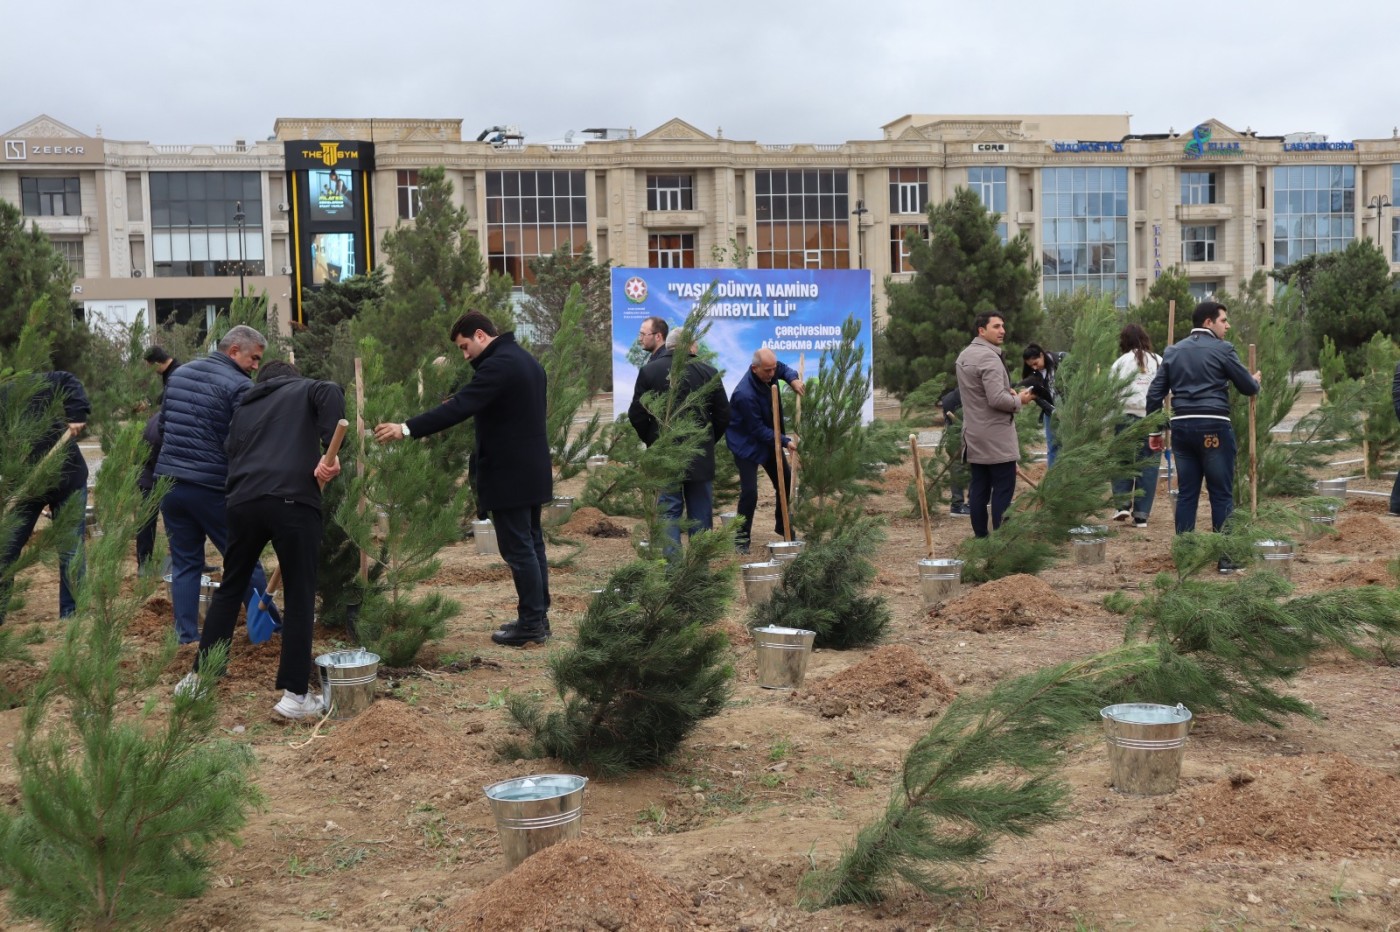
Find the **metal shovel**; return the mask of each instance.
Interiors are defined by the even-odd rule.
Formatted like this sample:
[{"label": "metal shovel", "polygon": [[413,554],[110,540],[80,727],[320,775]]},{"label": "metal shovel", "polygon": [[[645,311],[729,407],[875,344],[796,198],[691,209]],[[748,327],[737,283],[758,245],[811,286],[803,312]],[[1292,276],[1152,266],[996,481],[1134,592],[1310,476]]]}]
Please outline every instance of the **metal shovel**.
[{"label": "metal shovel", "polygon": [[273,600],[275,591],[279,588],[281,580],[281,570],[280,565],[272,575],[265,593],[260,593],[254,588],[246,609],[246,625],[250,643],[257,644],[266,641],[275,633],[281,630],[281,623],[274,615],[277,609]]}]

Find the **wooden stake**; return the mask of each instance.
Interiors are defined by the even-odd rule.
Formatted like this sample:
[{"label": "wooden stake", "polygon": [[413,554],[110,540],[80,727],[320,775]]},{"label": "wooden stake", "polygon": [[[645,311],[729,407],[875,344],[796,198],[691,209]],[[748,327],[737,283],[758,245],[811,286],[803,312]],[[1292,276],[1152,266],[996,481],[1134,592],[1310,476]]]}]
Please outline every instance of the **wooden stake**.
[{"label": "wooden stake", "polygon": [[779,388],[775,383],[771,388],[772,415],[775,450],[775,474],[777,479],[779,506],[783,524],[785,541],[792,541],[791,524],[787,498],[785,472],[785,462],[783,454],[779,402]]},{"label": "wooden stake", "polygon": [[[792,481],[792,486],[789,498],[790,507],[795,507],[798,497],[798,490],[800,475],[800,457],[795,455],[791,457]],[[794,427],[795,433],[800,434],[801,430],[802,408],[803,396],[794,392],[795,398],[795,418]],[[800,355],[798,372],[800,381],[804,380],[805,362],[805,353]]]},{"label": "wooden stake", "polygon": [[[365,433],[364,410],[364,400],[365,396],[362,358],[356,357],[354,361],[356,412],[356,437],[360,447],[361,455],[357,461],[357,474],[362,475],[366,467],[363,454]],[[369,554],[362,549],[360,553],[360,565],[359,576],[362,583],[367,583],[369,570]],[[363,514],[367,508],[365,497],[362,491],[358,505],[359,514]]]},{"label": "wooden stake", "polygon": [[914,467],[914,476],[920,505],[928,558],[932,559],[934,552],[931,529],[931,524],[921,461],[916,434],[910,433],[909,440]]},{"label": "wooden stake", "polygon": [[[1164,425],[1162,431],[1163,449],[1167,463],[1167,481],[1168,495],[1171,491],[1173,479],[1175,472],[1175,461],[1171,454],[1170,412],[1171,400],[1169,395],[1164,401],[1165,412],[1168,419]],[[1174,340],[1175,306],[1176,302],[1173,298],[1169,303],[1169,312],[1167,326],[1167,346],[1171,346]]]},{"label": "wooden stake", "polygon": [[[1257,468],[1256,407],[1257,394],[1249,396],[1248,409],[1250,489],[1251,518],[1257,518],[1257,487],[1258,483]],[[1256,346],[1253,342],[1248,347],[1248,365],[1251,376],[1256,370]]]}]

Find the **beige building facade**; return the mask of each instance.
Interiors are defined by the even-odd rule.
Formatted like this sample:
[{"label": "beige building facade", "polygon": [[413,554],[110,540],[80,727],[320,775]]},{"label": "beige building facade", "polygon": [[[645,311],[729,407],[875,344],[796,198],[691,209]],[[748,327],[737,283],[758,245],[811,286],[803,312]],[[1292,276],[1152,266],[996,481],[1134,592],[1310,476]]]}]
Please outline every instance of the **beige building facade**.
[{"label": "beige building facade", "polygon": [[873,272],[876,310],[884,305],[884,281],[911,277],[904,237],[927,232],[926,207],[970,187],[1001,219],[1003,237],[1026,233],[1042,266],[1043,294],[1087,288],[1112,294],[1120,305],[1140,301],[1161,272],[1178,265],[1198,294],[1237,289],[1253,275],[1361,238],[1375,239],[1395,267],[1400,230],[1392,205],[1400,201],[1400,137],[1337,141],[1309,133],[1268,136],[1206,120],[1185,131],[1134,135],[1126,115],[905,115],[883,126],[880,138],[828,144],[768,144],[734,140],[675,119],[649,131],[589,129],[551,143],[532,143],[507,126],[470,136],[457,119],[278,119],[268,140],[218,145],[155,145],[89,136],[44,115],[5,133],[0,192],[52,238],[76,271],[75,299],[93,316],[153,323],[210,316],[241,290],[267,293],[283,323],[299,318],[301,291],[378,265],[384,235],[416,213],[419,171],[443,165],[490,267],[522,285],[531,259],[566,244],[576,252],[591,242],[599,261],[642,267],[867,268]]}]

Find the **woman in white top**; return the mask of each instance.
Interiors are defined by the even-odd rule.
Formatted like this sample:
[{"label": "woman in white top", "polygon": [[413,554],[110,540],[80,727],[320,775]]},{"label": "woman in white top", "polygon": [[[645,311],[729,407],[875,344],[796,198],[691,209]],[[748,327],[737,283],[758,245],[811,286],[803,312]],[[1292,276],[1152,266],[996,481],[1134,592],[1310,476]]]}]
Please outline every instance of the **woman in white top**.
[{"label": "woman in white top", "polygon": [[[1115,375],[1132,379],[1124,405],[1124,416],[1118,427],[1120,432],[1145,416],[1147,391],[1162,359],[1152,351],[1151,339],[1143,328],[1136,324],[1127,324],[1120,333],[1119,346],[1121,354],[1111,369]],[[1140,475],[1133,478],[1112,480],[1112,491],[1117,510],[1113,520],[1124,521],[1131,519],[1134,527],[1145,528],[1155,499],[1161,453],[1152,449],[1149,441],[1145,441],[1139,455]]]}]

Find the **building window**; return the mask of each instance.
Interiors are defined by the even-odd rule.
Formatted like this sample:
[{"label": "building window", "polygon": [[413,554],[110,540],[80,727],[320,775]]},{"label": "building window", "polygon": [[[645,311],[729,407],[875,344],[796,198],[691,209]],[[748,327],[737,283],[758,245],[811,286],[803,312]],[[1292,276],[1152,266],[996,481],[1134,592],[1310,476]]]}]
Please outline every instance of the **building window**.
[{"label": "building window", "polygon": [[1355,237],[1355,165],[1311,165],[1274,167],[1274,268],[1280,268],[1312,255],[1343,250]]},{"label": "building window", "polygon": [[1183,262],[1216,262],[1217,226],[1185,226],[1182,231],[1182,254]]},{"label": "building window", "polygon": [[416,217],[420,208],[420,196],[418,176],[417,170],[397,170],[397,179],[398,217],[403,220],[411,220]]},{"label": "building window", "polygon": [[1393,165],[1392,170],[1392,193],[1391,197],[1392,223],[1392,244],[1391,259],[1392,263],[1400,262],[1400,165]]},{"label": "building window", "polygon": [[652,268],[695,268],[695,233],[660,233],[649,235],[648,250],[648,266]]},{"label": "building window", "polygon": [[755,200],[757,229],[756,268],[766,269],[850,268],[850,207],[848,197],[848,176],[846,170],[757,170],[755,174]]},{"label": "building window", "polygon": [[82,239],[68,239],[52,238],[51,243],[58,252],[62,254],[75,278],[85,278],[84,252]]},{"label": "building window", "polygon": [[81,216],[81,206],[79,180],[76,176],[63,177],[57,176],[20,177],[22,209],[25,216]]},{"label": "building window", "polygon": [[1042,169],[1043,292],[1046,297],[1084,290],[1112,296],[1117,306],[1127,306],[1129,265],[1127,203],[1127,168],[1069,167]]},{"label": "building window", "polygon": [[[153,263],[157,277],[198,277],[266,274],[261,223],[263,214],[261,180],[258,172],[153,172],[149,175]],[[243,217],[241,228],[236,216],[241,206]]]},{"label": "building window", "polygon": [[1198,302],[1213,298],[1220,289],[1221,283],[1217,281],[1193,281],[1188,283],[1188,287],[1192,300]]},{"label": "building window", "polygon": [[517,287],[532,279],[528,260],[553,253],[561,247],[567,247],[571,255],[581,254],[587,242],[587,202],[584,171],[513,170],[486,172],[487,249],[488,263],[493,272],[510,276]]},{"label": "building window", "polygon": [[1217,203],[1216,176],[1215,172],[1182,171],[1181,176],[1181,204],[1186,205],[1213,204]]},{"label": "building window", "polygon": [[922,214],[927,210],[928,193],[927,168],[892,168],[890,172],[890,213],[895,214]]},{"label": "building window", "polygon": [[890,269],[892,273],[910,273],[916,271],[909,261],[910,251],[906,236],[915,232],[920,238],[927,240],[929,235],[929,227],[926,223],[915,225],[891,225],[890,252]]},{"label": "building window", "polygon": [[688,211],[694,209],[693,186],[693,179],[691,175],[668,174],[659,174],[647,176],[647,210],[652,211]]},{"label": "building window", "polygon": [[[1006,210],[1007,190],[1006,167],[975,167],[968,170],[969,188],[978,195],[985,209],[1005,217]],[[1008,225],[1004,220],[997,225],[997,232],[1004,246],[1008,241]]]}]

